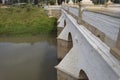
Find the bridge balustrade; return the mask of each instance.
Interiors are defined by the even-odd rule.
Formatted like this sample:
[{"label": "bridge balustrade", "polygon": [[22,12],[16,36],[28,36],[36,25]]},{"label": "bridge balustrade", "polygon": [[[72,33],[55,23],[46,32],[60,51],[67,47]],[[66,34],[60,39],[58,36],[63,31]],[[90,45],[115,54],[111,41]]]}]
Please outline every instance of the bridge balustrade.
[{"label": "bridge balustrade", "polygon": [[71,6],[64,6],[63,8],[70,13],[77,17],[79,16],[79,9]]},{"label": "bridge balustrade", "polygon": [[[119,8],[114,8],[108,7],[107,9],[103,7],[99,7],[98,6],[94,7],[88,7],[84,8],[84,9],[81,15],[82,15],[81,18],[82,22],[81,20],[81,25],[83,25],[95,35],[98,37],[104,42],[111,47],[115,47],[117,43],[118,37],[119,37],[118,35],[120,31],[119,32],[120,28],[120,13],[119,15],[120,11]],[[64,6],[63,9],[65,10],[75,18],[78,19],[79,15],[79,9],[74,7],[68,6]]]}]

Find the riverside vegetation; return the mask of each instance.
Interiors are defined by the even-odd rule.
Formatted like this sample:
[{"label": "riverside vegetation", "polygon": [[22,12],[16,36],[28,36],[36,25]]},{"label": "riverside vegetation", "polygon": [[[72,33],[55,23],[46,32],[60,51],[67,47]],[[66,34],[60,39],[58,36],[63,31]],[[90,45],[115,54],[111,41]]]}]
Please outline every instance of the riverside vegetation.
[{"label": "riverside vegetation", "polygon": [[45,13],[44,9],[36,7],[29,7],[31,8],[26,7],[22,8],[18,7],[13,7],[9,8],[1,8],[0,11],[0,36],[18,36],[33,35],[48,34],[56,34],[56,26],[57,22],[56,18],[49,18]]}]

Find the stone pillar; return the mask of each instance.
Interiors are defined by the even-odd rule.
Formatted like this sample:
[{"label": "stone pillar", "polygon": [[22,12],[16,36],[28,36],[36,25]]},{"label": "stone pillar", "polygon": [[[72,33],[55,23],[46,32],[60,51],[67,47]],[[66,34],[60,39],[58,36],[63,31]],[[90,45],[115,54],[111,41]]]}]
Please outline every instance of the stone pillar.
[{"label": "stone pillar", "polygon": [[2,0],[2,4],[5,4],[5,0]]},{"label": "stone pillar", "polygon": [[81,8],[82,10],[81,2],[78,2],[79,6],[79,12],[78,17],[79,15],[78,19],[78,23],[81,24],[82,24],[82,12]]},{"label": "stone pillar", "polygon": [[111,0],[108,0],[107,4],[110,5],[108,4],[112,4]]},{"label": "stone pillar", "polygon": [[65,0],[65,4],[67,4],[67,1]]},{"label": "stone pillar", "polygon": [[56,0],[56,5],[58,5],[58,0]]},{"label": "stone pillar", "polygon": [[63,5],[66,3],[63,1],[62,4]]},{"label": "stone pillar", "polygon": [[52,17],[52,12],[50,8],[49,10],[49,14],[48,12],[49,17]]},{"label": "stone pillar", "polygon": [[105,7],[107,7],[112,4],[111,0],[107,0],[109,1],[105,3]]},{"label": "stone pillar", "polygon": [[75,4],[76,6],[76,0],[75,1],[74,5]]}]

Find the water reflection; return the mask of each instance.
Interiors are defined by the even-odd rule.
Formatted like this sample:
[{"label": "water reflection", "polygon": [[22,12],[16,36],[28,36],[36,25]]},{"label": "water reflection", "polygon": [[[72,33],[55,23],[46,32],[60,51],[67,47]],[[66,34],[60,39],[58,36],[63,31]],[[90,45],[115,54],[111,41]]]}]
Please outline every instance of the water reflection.
[{"label": "water reflection", "polygon": [[[25,39],[21,42],[23,38],[18,39],[18,37],[16,41],[14,37],[12,42],[12,38],[7,39],[10,41],[5,40],[1,38],[0,41],[1,41],[0,44],[0,80],[56,80],[56,72],[54,68],[54,67],[57,63],[56,54],[56,42],[55,37],[48,37],[43,39],[43,37],[39,37],[38,40],[34,41],[33,41],[35,39],[32,37],[31,39],[29,38],[27,39],[29,39],[28,41],[24,41]],[[30,41],[32,38],[33,39],[32,41]],[[15,42],[13,41],[15,40]]]}]

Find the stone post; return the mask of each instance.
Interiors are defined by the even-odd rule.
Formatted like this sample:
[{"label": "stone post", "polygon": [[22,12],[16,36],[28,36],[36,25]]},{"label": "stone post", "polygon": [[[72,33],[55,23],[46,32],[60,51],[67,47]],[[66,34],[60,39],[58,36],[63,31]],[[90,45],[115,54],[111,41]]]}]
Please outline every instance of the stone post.
[{"label": "stone post", "polygon": [[107,4],[112,4],[111,0],[108,0]]},{"label": "stone post", "polygon": [[56,0],[56,5],[58,5],[58,0]]},{"label": "stone post", "polygon": [[65,4],[67,4],[66,1],[67,0],[65,0]]},{"label": "stone post", "polygon": [[2,0],[2,4],[5,4],[5,0]]},{"label": "stone post", "polygon": [[120,50],[120,28],[119,30],[119,34],[118,35],[116,47]]},{"label": "stone post", "polygon": [[78,21],[79,24],[82,24],[82,12],[81,8],[82,10],[81,2],[78,2],[79,8]]},{"label": "stone post", "polygon": [[76,0],[75,0],[74,4],[76,5]]},{"label": "stone post", "polygon": [[107,7],[112,4],[111,0],[107,0],[109,1],[105,3],[105,7]]}]

